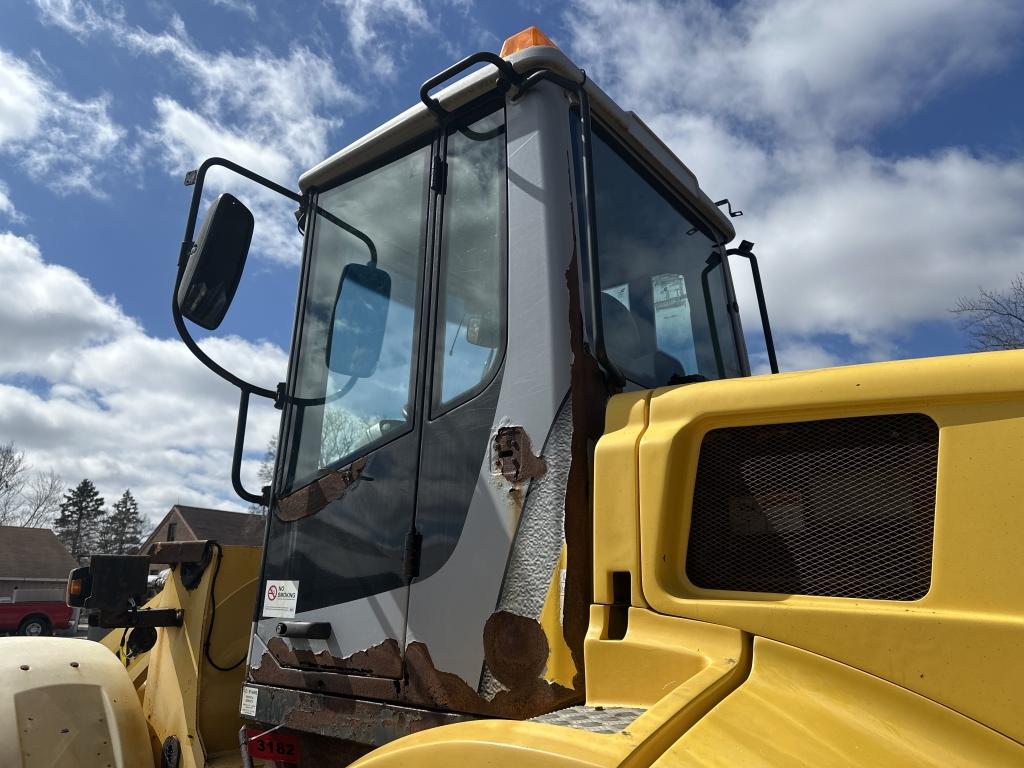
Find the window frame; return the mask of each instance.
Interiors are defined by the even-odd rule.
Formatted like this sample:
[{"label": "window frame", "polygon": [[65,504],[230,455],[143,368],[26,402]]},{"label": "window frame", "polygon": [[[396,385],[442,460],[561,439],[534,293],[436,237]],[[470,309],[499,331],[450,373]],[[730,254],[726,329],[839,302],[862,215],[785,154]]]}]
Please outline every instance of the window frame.
[{"label": "window frame", "polygon": [[[591,115],[591,142],[596,136],[614,152],[646,183],[686,220],[694,225],[713,242],[711,252],[717,254],[722,273],[725,307],[732,332],[731,348],[735,349],[740,377],[751,375],[736,300],[730,264],[725,255],[726,237],[712,222],[692,205],[667,181],[665,177],[634,152],[612,127],[596,112]],[[582,158],[573,157],[577,211],[582,205],[582,180],[579,176]],[[577,130],[579,107],[574,105],[570,110],[570,130]],[[593,290],[584,292],[590,302],[602,290],[600,284],[592,286]],[[593,228],[595,239],[600,227],[600,219],[597,214],[595,201]],[[630,377],[622,370],[624,377],[633,384],[648,389],[653,388]],[[721,369],[716,380],[734,378]],[[573,138],[574,154],[579,155],[579,138]],[[597,250],[597,264],[599,268],[601,255],[596,242],[591,245]],[[587,273],[584,278],[594,283],[594,276]],[[663,382],[654,387],[667,385]]]}]

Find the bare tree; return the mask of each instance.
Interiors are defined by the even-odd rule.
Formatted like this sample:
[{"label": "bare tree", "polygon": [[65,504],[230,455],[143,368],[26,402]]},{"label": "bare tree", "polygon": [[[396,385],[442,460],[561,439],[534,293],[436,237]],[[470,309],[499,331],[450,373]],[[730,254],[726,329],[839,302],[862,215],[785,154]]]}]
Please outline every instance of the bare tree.
[{"label": "bare tree", "polygon": [[371,439],[367,432],[369,426],[377,421],[364,421],[347,409],[337,408],[325,408],[322,430],[321,455],[320,465],[324,466],[348,454],[353,450],[366,443]]},{"label": "bare tree", "polygon": [[34,474],[28,483],[23,495],[23,504],[18,524],[27,527],[47,527],[51,525],[59,509],[64,487],[62,477],[51,469],[47,472],[38,472]]},{"label": "bare tree", "polygon": [[976,297],[961,297],[950,311],[957,315],[962,329],[971,336],[973,348],[982,351],[1015,349],[1024,348],[1024,274],[1018,274],[1007,289],[1000,291],[981,289]]},{"label": "bare tree", "polygon": [[23,492],[27,479],[29,468],[23,452],[17,449],[13,441],[0,445],[0,525],[19,525],[18,520],[23,501]]},{"label": "bare tree", "polygon": [[32,527],[46,526],[51,523],[58,509],[63,489],[62,479],[55,472],[33,472],[23,452],[12,442],[0,445],[0,525]]}]

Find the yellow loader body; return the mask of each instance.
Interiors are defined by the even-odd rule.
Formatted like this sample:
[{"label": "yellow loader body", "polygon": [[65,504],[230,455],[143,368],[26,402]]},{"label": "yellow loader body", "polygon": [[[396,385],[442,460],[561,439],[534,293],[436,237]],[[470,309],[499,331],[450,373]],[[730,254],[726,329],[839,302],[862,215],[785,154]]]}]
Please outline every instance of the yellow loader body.
[{"label": "yellow loader body", "polygon": [[[1019,575],[1024,532],[1020,512],[1024,491],[1024,401],[1020,379],[1024,352],[1005,352],[876,364],[716,382],[624,394],[610,400],[605,432],[594,453],[594,596],[585,648],[586,705],[526,721],[483,719],[430,729],[391,742],[360,759],[356,766],[625,766],[1024,765],[1024,584]],[[716,431],[771,425],[803,425],[910,414],[926,416],[938,427],[930,563],[925,594],[910,601],[715,589],[695,585],[688,576],[688,548],[694,547],[694,498],[700,494],[701,454]],[[223,673],[211,667],[202,650],[211,617],[212,563],[193,592],[184,589],[175,573],[152,605],[185,608],[185,626],[160,629],[157,645],[124,673],[135,687],[154,753],[124,756],[117,765],[147,765],[167,735],[180,737],[183,766],[242,764],[236,744],[243,668]],[[257,551],[226,546],[216,586],[216,616],[209,653],[223,665],[245,652],[258,565]],[[70,684],[51,648],[38,662],[9,652],[5,665],[52,664],[56,686]],[[561,648],[552,647],[547,674],[552,680],[572,674],[572,663]],[[784,497],[786,526],[811,507],[791,494]],[[20,754],[14,734],[8,734],[5,754]],[[545,622],[558,622],[559,611],[545,610]],[[549,600],[557,603],[558,583],[553,581]],[[83,641],[64,641],[69,654]],[[87,713],[61,712],[65,721]],[[38,765],[21,752],[23,766]]]}]

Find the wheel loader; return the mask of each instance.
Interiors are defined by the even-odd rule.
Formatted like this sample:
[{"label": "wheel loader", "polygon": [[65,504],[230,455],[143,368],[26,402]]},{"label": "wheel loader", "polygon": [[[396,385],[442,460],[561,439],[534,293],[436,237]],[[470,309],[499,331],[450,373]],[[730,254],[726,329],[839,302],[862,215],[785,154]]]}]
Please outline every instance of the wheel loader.
[{"label": "wheel loader", "polygon": [[[706,195],[695,177],[637,115],[623,110],[535,27],[509,37],[500,53],[472,54],[422,85],[416,105],[303,174],[295,191],[225,159],[211,158],[186,177],[192,196],[171,305],[176,327],[191,352],[241,393],[231,480],[242,499],[268,509],[263,550],[201,542],[160,542],[139,556],[98,556],[69,576],[68,599],[109,632],[102,644],[45,638],[3,640],[3,764],[25,766],[602,766],[1024,766],[1024,409],[1024,352],[999,352],[779,374],[753,245],[736,239],[734,206]],[[301,266],[287,380],[271,389],[245,380],[213,358],[193,329],[217,330],[230,306],[271,196],[293,208]],[[267,398],[282,412],[272,484],[246,489],[241,468],[251,398]],[[734,286],[734,272],[752,279],[770,374],[752,375]],[[146,603],[143,583],[153,561],[171,568],[164,590]]]}]

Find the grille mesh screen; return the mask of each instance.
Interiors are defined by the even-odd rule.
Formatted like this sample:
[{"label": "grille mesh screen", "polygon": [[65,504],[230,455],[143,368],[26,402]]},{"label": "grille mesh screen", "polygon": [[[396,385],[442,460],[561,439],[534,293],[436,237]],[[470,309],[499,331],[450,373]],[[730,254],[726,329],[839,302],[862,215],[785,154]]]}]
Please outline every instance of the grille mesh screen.
[{"label": "grille mesh screen", "polygon": [[712,430],[704,437],[698,463],[686,565],[687,576],[694,585],[708,589],[898,600],[915,600],[927,593],[930,582],[939,428],[929,417],[919,414],[903,414]]}]

